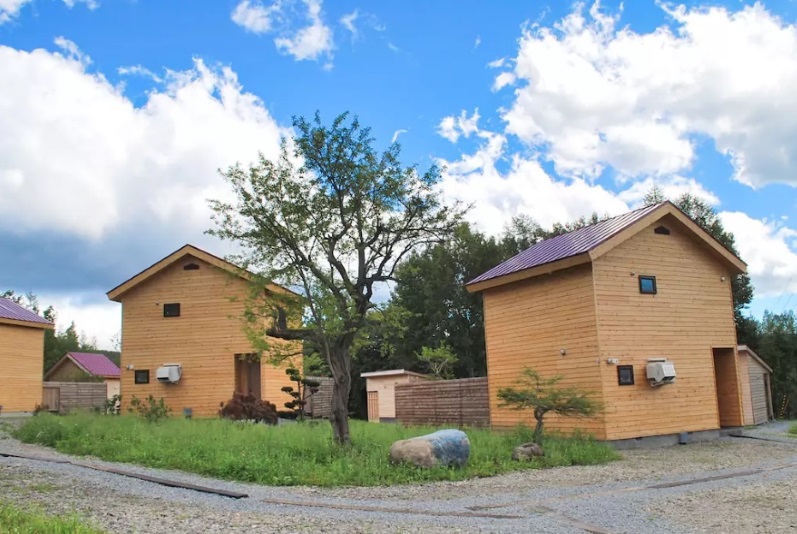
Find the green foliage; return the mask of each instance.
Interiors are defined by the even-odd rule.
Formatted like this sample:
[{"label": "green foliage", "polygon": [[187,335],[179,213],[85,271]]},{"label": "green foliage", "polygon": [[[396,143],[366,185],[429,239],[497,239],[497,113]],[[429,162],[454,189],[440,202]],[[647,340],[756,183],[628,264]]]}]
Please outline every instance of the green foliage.
[{"label": "green foliage", "polygon": [[788,433],[793,435],[797,435],[797,422],[792,424],[791,424],[788,430]]},{"label": "green foliage", "polygon": [[[223,173],[234,194],[235,202],[211,201],[215,228],[208,233],[239,244],[244,252],[236,262],[263,275],[253,284],[260,293],[266,281],[274,280],[300,289],[307,312],[303,325],[279,324],[260,333],[284,339],[310,341],[327,362],[334,381],[331,418],[336,441],[349,442],[347,405],[351,382],[351,352],[360,331],[365,327],[367,313],[374,308],[373,295],[379,285],[393,280],[397,263],[415,249],[448,238],[461,217],[460,207],[444,204],[436,187],[441,175],[436,166],[421,174],[416,167],[404,167],[399,160],[399,145],[394,143],[382,153],[374,149],[370,129],[362,127],[356,117],[351,121],[346,113],[337,117],[329,128],[323,125],[318,113],[312,122],[300,116],[292,121],[297,134],[290,143],[283,139],[280,157],[270,160],[261,154],[258,162],[246,169],[236,164]],[[258,321],[264,314],[252,313]]]},{"label": "green foliage", "polygon": [[76,515],[60,516],[53,516],[46,513],[41,507],[35,506],[21,507],[15,504],[0,501],[0,532],[7,534],[36,534],[40,533],[55,534],[101,534],[105,532],[88,524],[85,520]]},{"label": "green foliage", "polygon": [[295,388],[290,386],[284,387],[280,389],[291,396],[292,400],[285,403],[284,406],[290,411],[286,412],[279,412],[280,416],[296,419],[303,422],[305,415],[304,409],[308,398],[317,393],[321,384],[318,380],[302,376],[301,372],[295,368],[291,367],[285,370],[291,381],[296,384]]},{"label": "green foliage", "polygon": [[59,417],[43,414],[27,420],[14,435],[25,442],[42,444],[70,454],[91,455],[106,460],[144,465],[150,467],[181,470],[218,478],[270,485],[355,486],[389,485],[444,480],[459,480],[493,475],[519,470],[559,466],[598,464],[618,459],[619,455],[608,445],[583,436],[571,438],[545,437],[546,456],[526,463],[512,462],[510,453],[520,440],[528,440],[530,429],[520,428],[512,432],[496,433],[483,429],[466,429],[471,443],[471,459],[464,469],[437,468],[428,470],[405,466],[392,466],[389,461],[389,448],[394,441],[433,432],[435,428],[352,422],[353,445],[339,448],[331,438],[327,421],[274,426],[241,424],[217,419],[212,420],[172,418],[158,425],[150,425],[138,418],[125,416],[111,418],[81,414]]},{"label": "green foliage", "polygon": [[446,344],[441,343],[436,347],[423,347],[417,357],[419,362],[427,368],[432,375],[439,379],[448,379],[453,378],[452,368],[457,361],[457,358]]},{"label": "green foliage", "polygon": [[122,398],[120,394],[115,394],[110,398],[106,399],[104,405],[104,413],[108,415],[120,415],[121,411],[121,402]]},{"label": "green foliage", "polygon": [[781,314],[765,313],[760,325],[760,337],[757,345],[752,347],[773,369],[771,380],[773,406],[776,416],[788,419],[797,418],[797,318],[792,310]]},{"label": "green foliage", "polygon": [[589,393],[573,387],[562,387],[557,384],[564,378],[559,376],[544,379],[533,369],[525,368],[522,377],[517,382],[518,388],[508,387],[499,388],[497,395],[501,401],[501,406],[517,410],[532,410],[536,423],[533,439],[536,444],[542,444],[544,416],[549,412],[568,417],[590,417],[601,410],[600,404],[591,398]]},{"label": "green foliage", "polygon": [[160,421],[169,417],[171,410],[166,404],[163,398],[155,399],[151,394],[143,401],[134,395],[131,397],[131,407],[129,410],[131,413],[135,411],[139,416],[148,422],[155,423]]}]

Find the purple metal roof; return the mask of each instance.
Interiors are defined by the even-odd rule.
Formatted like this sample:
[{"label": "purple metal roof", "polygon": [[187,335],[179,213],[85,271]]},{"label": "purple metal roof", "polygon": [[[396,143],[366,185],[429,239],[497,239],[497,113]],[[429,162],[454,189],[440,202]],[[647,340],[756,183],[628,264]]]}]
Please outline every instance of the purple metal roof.
[{"label": "purple metal roof", "polygon": [[6,298],[0,297],[0,318],[14,320],[23,321],[48,325],[54,324],[43,318],[37,314],[25,308]]},{"label": "purple metal roof", "polygon": [[75,352],[69,352],[68,355],[82,367],[91,374],[97,376],[115,378],[120,378],[120,369],[108,358],[104,354]]},{"label": "purple metal roof", "polygon": [[591,225],[574,231],[541,241],[515,256],[484,273],[469,282],[468,285],[521,271],[588,252],[621,231],[663,205],[665,203],[660,203],[635,210]]}]

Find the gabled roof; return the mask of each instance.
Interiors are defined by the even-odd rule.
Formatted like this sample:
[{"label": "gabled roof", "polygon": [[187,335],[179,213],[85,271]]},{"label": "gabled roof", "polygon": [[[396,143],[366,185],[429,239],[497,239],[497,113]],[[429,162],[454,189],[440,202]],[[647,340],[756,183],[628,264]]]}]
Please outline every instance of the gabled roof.
[{"label": "gabled roof", "polygon": [[672,203],[667,201],[661,203],[641,208],[540,242],[477,277],[466,284],[468,291],[478,291],[584,263],[591,262],[654,222],[667,215],[671,215],[677,219],[720,258],[730,265],[733,271],[740,273],[747,271],[743,261],[725,247]]},{"label": "gabled roof", "polygon": [[54,329],[54,324],[35,313],[6,298],[0,297],[0,324],[6,324],[47,329]]},{"label": "gabled roof", "polygon": [[108,357],[103,354],[98,353],[68,352],[65,356],[60,359],[46,374],[43,379],[47,380],[59,368],[67,361],[71,361],[83,371],[92,376],[96,376],[106,378],[120,378],[120,369]]},{"label": "gabled roof", "polygon": [[395,369],[393,370],[377,371],[361,373],[360,377],[368,378],[372,378],[390,376],[396,376],[407,375],[420,377],[424,378],[428,378],[428,375],[426,375],[419,373],[403,369]]},{"label": "gabled roof", "polygon": [[[122,295],[186,256],[191,256],[223,270],[247,280],[252,280],[256,275],[227,261],[192,245],[187,244],[124,282],[107,293],[108,299],[120,302]],[[299,295],[292,291],[276,284],[268,284],[267,289],[275,293]]]},{"label": "gabled roof", "polygon": [[746,345],[740,345],[737,347],[737,351],[745,351],[763,366],[767,370],[771,373],[773,373],[773,369],[758,355],[751,348]]}]

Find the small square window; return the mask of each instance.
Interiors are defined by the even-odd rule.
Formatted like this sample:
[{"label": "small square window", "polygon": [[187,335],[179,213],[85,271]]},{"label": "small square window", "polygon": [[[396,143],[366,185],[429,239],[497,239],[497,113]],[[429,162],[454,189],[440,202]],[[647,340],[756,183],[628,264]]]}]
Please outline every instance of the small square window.
[{"label": "small square window", "polygon": [[634,385],[634,380],[633,365],[621,365],[617,367],[618,379],[618,385]]},{"label": "small square window", "polygon": [[134,384],[149,384],[149,370],[135,370],[134,379]]},{"label": "small square window", "polygon": [[168,303],[163,305],[163,317],[180,317],[180,303]]},{"label": "small square window", "polygon": [[657,294],[656,276],[639,276],[639,287],[640,293],[645,294]]}]

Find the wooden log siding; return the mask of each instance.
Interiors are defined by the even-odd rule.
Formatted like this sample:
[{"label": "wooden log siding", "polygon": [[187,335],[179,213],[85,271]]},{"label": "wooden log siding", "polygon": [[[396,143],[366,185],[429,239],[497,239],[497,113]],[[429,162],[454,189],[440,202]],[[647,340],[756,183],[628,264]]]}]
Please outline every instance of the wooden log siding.
[{"label": "wooden log siding", "polygon": [[[105,383],[69,382],[55,382],[49,381],[44,384],[44,389],[57,388],[59,391],[59,413],[66,413],[73,410],[87,410],[100,409],[104,408],[107,390]],[[50,393],[43,396],[46,398],[54,398],[54,394]],[[56,407],[48,407],[52,410]]]},{"label": "wooden log siding", "polygon": [[489,411],[488,384],[486,376],[467,379],[423,381],[397,385],[395,391],[396,419],[403,424],[413,424],[446,425],[488,427],[490,422]]}]

